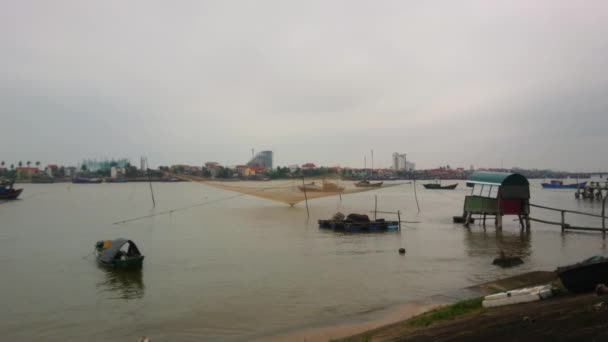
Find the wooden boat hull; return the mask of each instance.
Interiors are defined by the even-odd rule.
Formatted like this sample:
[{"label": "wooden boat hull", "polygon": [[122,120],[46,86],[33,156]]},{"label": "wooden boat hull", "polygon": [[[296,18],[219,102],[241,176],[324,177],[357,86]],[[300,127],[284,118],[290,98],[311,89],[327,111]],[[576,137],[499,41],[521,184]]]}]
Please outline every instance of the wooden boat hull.
[{"label": "wooden boat hull", "polygon": [[599,262],[589,263],[581,263],[570,266],[558,268],[556,271],[562,283],[570,292],[577,293],[588,292],[593,291],[598,284],[603,284],[608,283],[608,260],[604,260]]},{"label": "wooden boat hull", "polygon": [[124,260],[115,260],[111,263],[106,263],[102,261],[98,258],[97,260],[99,265],[108,268],[123,270],[132,269],[142,269],[143,265],[144,256],[130,257]]},{"label": "wooden boat hull", "polygon": [[458,185],[458,183],[453,184],[445,186],[441,186],[440,184],[430,183],[428,184],[424,184],[422,185],[426,188],[424,189],[439,190],[454,190]]},{"label": "wooden boat hull", "polygon": [[24,189],[11,189],[7,190],[0,192],[0,200],[15,200],[19,197],[23,190]]},{"label": "wooden boat hull", "polygon": [[334,187],[328,188],[309,186],[299,186],[298,189],[303,192],[340,192],[344,191],[344,187]]},{"label": "wooden boat hull", "polygon": [[394,231],[399,230],[399,222],[395,221],[391,221],[379,220],[367,222],[356,222],[345,220],[341,221],[333,220],[318,220],[319,228],[324,229],[330,229],[338,231],[353,232],[371,232],[390,231]]},{"label": "wooden boat hull", "polygon": [[379,188],[382,186],[383,182],[373,183],[362,183],[358,182],[358,183],[353,184],[357,187],[375,188]]},{"label": "wooden boat hull", "polygon": [[563,184],[545,183],[541,183],[542,188],[557,189],[570,189],[585,188],[587,182],[583,182],[581,183],[569,184],[565,185]]}]

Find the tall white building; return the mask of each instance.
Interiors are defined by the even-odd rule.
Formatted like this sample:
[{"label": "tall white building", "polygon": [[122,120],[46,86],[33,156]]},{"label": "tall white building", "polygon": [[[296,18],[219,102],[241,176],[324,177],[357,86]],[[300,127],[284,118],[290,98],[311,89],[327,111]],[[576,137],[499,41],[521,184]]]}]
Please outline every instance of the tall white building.
[{"label": "tall white building", "polygon": [[393,164],[392,167],[395,170],[406,170],[407,164],[406,158],[406,154],[400,154],[396,152],[392,155]]},{"label": "tall white building", "polygon": [[407,171],[411,171],[415,170],[415,163],[407,161],[406,162],[406,166],[405,170]]}]

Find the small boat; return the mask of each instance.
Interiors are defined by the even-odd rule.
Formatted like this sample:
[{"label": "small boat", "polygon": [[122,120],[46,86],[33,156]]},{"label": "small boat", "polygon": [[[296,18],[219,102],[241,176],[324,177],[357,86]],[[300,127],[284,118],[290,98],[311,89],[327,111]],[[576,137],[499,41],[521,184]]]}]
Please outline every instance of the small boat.
[{"label": "small boat", "polygon": [[360,181],[355,183],[354,185],[357,187],[376,187],[380,188],[382,186],[383,182],[372,183],[367,180],[362,180]]},{"label": "small boat", "polygon": [[349,214],[345,219],[343,214],[336,214],[332,219],[324,220],[318,220],[319,228],[326,229],[349,232],[367,232],[390,231],[394,231],[399,230],[399,221],[387,221],[383,219],[370,220],[368,216],[363,214]]},{"label": "small boat", "polygon": [[455,189],[458,185],[458,183],[453,184],[445,186],[440,185],[442,184],[436,183],[428,183],[423,185],[426,189],[443,190],[451,190]]},{"label": "small boat", "polygon": [[608,283],[608,258],[600,256],[594,256],[573,265],[562,267],[558,267],[556,271],[562,283],[569,291],[574,293],[589,292],[594,290],[598,284],[603,284]]},{"label": "small boat", "polygon": [[586,186],[587,182],[568,184],[564,184],[563,181],[557,180],[552,180],[548,183],[541,183],[542,188],[563,189],[572,189],[583,188]]},{"label": "small boat", "polygon": [[14,189],[13,187],[13,183],[8,181],[0,181],[0,200],[13,200],[17,199],[20,195],[22,193],[23,189]]},{"label": "small boat", "polygon": [[341,187],[333,183],[327,182],[323,182],[322,186],[316,185],[314,182],[312,183],[301,186],[298,187],[299,190],[303,192],[340,192],[344,191],[344,187]]},{"label": "small boat", "polygon": [[72,183],[77,184],[97,184],[102,183],[103,179],[101,178],[96,178],[80,177],[76,177],[72,179]]},{"label": "small boat", "polygon": [[[99,265],[117,269],[142,269],[144,257],[140,252],[135,243],[131,240],[120,238],[113,240],[98,241],[95,245],[95,250]],[[126,250],[122,247],[127,246]]]}]

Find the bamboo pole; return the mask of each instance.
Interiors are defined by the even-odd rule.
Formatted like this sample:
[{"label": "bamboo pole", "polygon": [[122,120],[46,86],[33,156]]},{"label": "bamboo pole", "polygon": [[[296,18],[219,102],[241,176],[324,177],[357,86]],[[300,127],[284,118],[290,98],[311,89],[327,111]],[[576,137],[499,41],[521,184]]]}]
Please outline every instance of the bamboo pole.
[{"label": "bamboo pole", "polygon": [[603,200],[602,211],[602,229],[604,230],[604,234],[606,232],[605,215],[606,199],[608,198],[608,194]]},{"label": "bamboo pole", "polygon": [[155,208],[155,198],[152,185],[151,178],[149,170],[149,166],[147,158],[145,159],[146,165],[146,172],[148,176],[150,190],[151,192],[151,196],[153,204],[153,208]]},{"label": "bamboo pole", "polygon": [[304,179],[304,175],[302,178],[303,187],[302,188],[304,193],[306,206],[307,212],[307,218],[309,218],[309,208],[307,198],[306,187]]},{"label": "bamboo pole", "polygon": [[374,221],[378,220],[377,219],[377,195],[375,195],[375,201],[374,216]]},{"label": "bamboo pole", "polygon": [[563,209],[561,212],[561,228],[562,232],[564,232],[566,227],[565,220],[565,212]]},{"label": "bamboo pole", "polygon": [[417,196],[416,185],[415,179],[413,179],[413,183],[415,198],[417,206],[418,212],[419,213],[420,213],[420,209]]},{"label": "bamboo pole", "polygon": [[400,231],[401,229],[401,223],[400,212],[398,209],[397,213],[398,219],[398,225]]}]

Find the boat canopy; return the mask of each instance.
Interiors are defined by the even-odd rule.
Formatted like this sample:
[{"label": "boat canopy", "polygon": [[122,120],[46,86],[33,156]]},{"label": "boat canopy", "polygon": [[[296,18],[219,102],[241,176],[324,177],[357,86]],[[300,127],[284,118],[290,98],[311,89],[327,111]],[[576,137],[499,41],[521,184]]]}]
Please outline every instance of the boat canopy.
[{"label": "boat canopy", "polygon": [[525,176],[515,173],[491,172],[482,171],[478,172],[474,172],[466,182],[474,186],[472,194],[484,197],[489,197],[496,198],[498,195],[498,189],[501,189],[501,197],[504,199],[530,199],[529,182]]},{"label": "boat canopy", "polygon": [[466,183],[479,184],[495,185],[504,186],[508,185],[521,186],[529,186],[529,183],[525,176],[515,173],[491,172],[484,171],[481,171],[472,173]]},{"label": "boat canopy", "polygon": [[115,258],[121,249],[125,244],[130,244],[127,253],[129,255],[141,255],[137,247],[133,241],[124,238],[120,238],[112,241],[111,245],[106,249],[102,253],[100,257],[100,261],[107,263],[111,263]]}]

